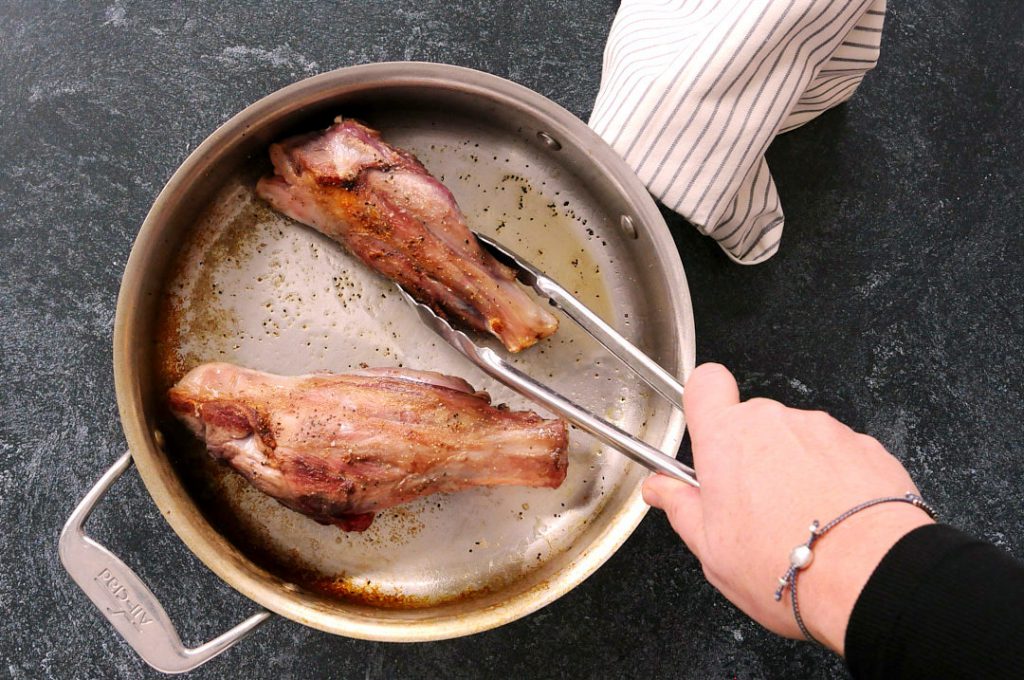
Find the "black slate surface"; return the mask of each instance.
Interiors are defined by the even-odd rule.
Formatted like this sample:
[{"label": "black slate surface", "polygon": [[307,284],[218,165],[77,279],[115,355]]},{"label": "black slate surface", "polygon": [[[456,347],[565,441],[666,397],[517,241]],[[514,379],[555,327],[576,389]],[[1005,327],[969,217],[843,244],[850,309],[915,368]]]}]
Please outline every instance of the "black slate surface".
[{"label": "black slate surface", "polygon": [[[519,81],[586,118],[597,90],[603,42],[617,2],[364,1],[297,8],[278,2],[158,5],[9,2],[0,3],[0,223],[4,244],[0,268],[0,519],[0,677],[153,677],[67,577],[56,556],[56,534],[76,502],[124,448],[112,385],[111,336],[116,292],[134,235],[155,195],[186,154],[220,123],[260,96],[307,75],[355,63],[400,59],[439,61],[474,67]],[[945,519],[1024,557],[1024,320],[1021,98],[1024,12],[1015,0],[926,2],[891,1],[881,67],[869,77],[852,103],[777,141],[768,154],[788,216],[782,251],[754,269],[737,266],[675,216],[668,215],[693,291],[699,360],[724,361],[739,376],[744,394],[772,396],[798,406],[823,408],[883,441],[908,467]],[[749,621],[704,583],[698,567],[658,513],[652,513],[628,543],[597,574],[557,603],[519,622],[471,638],[431,644],[387,645],[333,637],[278,618],[194,675],[198,677],[834,677],[845,673],[840,661],[810,646],[778,640]],[[90,530],[128,560],[152,585],[189,644],[208,639],[256,609],[198,563],[170,531],[132,471],[97,511]]]}]

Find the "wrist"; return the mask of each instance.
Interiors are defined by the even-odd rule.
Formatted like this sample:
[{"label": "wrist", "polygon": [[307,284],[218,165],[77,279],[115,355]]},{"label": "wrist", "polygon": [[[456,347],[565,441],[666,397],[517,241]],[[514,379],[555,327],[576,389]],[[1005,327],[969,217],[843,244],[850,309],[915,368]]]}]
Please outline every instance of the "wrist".
[{"label": "wrist", "polygon": [[837,525],[814,545],[814,565],[800,574],[799,581],[801,612],[808,629],[815,638],[837,653],[843,656],[846,628],[855,603],[874,570],[891,547],[909,532],[934,521],[923,510],[912,505],[900,503],[888,503],[872,507],[850,517]]}]

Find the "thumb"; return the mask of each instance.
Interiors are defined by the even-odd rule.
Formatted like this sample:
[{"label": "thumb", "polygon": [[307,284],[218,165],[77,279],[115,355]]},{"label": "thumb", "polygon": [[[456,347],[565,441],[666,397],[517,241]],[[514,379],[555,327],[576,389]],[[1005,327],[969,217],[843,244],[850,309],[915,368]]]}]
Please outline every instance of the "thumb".
[{"label": "thumb", "polygon": [[664,475],[656,474],[647,478],[643,485],[643,498],[648,504],[665,511],[672,527],[693,553],[700,559],[703,552],[704,540],[703,519],[700,493],[698,489]]},{"label": "thumb", "polygon": [[697,440],[711,422],[714,415],[722,409],[739,403],[739,391],[734,377],[725,366],[715,363],[706,363],[697,367],[691,374],[685,386],[684,399],[684,411],[692,440]]}]

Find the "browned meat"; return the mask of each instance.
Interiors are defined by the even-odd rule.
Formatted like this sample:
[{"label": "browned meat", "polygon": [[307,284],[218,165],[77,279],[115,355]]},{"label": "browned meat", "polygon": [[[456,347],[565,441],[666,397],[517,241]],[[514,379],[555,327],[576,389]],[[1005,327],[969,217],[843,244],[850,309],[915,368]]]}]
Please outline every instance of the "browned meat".
[{"label": "browned meat", "polygon": [[277,210],[341,243],[368,266],[402,285],[412,295],[441,314],[498,337],[511,352],[519,351],[556,332],[558,320],[538,304],[515,282],[513,273],[483,250],[473,236],[451,192],[434,178],[412,154],[383,143],[378,132],[357,122],[340,118],[326,131],[292,137],[269,147],[275,175],[259,180],[257,194]]},{"label": "browned meat", "polygon": [[437,492],[453,492],[477,486],[516,485],[557,488],[565,479],[567,464],[567,428],[562,420],[544,420],[536,414],[492,407],[486,392],[476,392],[464,380],[435,373],[398,369],[371,369],[348,374],[317,374],[291,377],[277,376],[222,363],[211,363],[195,368],[168,392],[171,409],[205,444],[213,457],[225,460],[262,492],[319,522],[335,524],[345,530],[364,531],[377,511]]}]

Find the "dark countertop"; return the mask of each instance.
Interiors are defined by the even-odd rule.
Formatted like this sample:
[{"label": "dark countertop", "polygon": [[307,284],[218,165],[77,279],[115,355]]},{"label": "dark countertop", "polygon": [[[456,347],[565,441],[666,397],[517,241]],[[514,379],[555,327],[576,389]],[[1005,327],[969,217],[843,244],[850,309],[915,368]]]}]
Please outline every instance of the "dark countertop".
[{"label": "dark countertop", "polygon": [[[56,555],[56,534],[76,502],[124,448],[112,384],[111,335],[118,283],[138,226],[165,181],[191,149],[228,117],[266,93],[311,74],[361,62],[406,59],[448,62],[486,70],[532,87],[585,119],[597,91],[603,42],[617,3],[406,0],[340,3],[331,9],[271,2],[143,8],[117,1],[111,4],[3,2],[0,6],[0,214],[5,246],[0,269],[0,369],[2,376],[0,435],[0,611],[0,675],[18,677],[134,677],[152,675],[66,576]],[[730,263],[713,243],[670,215],[694,299],[698,359],[723,361],[738,374],[744,395],[772,396],[797,406],[822,408],[878,438],[902,460],[945,519],[1024,558],[1024,220],[1024,136],[1020,135],[1024,12],[1017,1],[949,0],[941,9],[906,0],[892,0],[881,63],[851,103],[778,140],[768,154],[788,218],[780,255],[751,269]],[[833,677],[844,673],[841,661],[808,645],[781,641],[749,621],[704,582],[698,566],[658,513],[652,513],[629,541],[597,574],[553,605],[511,625],[469,638],[431,644],[389,645],[333,637],[279,618],[196,674],[200,677]],[[169,530],[133,471],[122,480],[94,517],[90,530],[138,569],[164,603],[187,643],[204,641],[257,609],[210,573]]]}]

